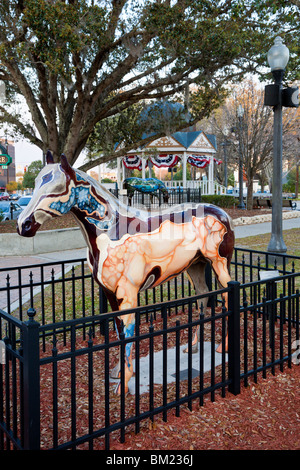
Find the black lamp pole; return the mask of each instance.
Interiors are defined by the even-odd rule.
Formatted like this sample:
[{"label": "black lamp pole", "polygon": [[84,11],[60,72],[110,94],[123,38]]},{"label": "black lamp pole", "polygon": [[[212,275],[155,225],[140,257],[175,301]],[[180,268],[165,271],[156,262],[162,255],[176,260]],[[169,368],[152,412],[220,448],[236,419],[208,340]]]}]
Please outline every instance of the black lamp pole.
[{"label": "black lamp pole", "polygon": [[[7,165],[7,171],[6,169],[7,173],[7,185],[9,182],[9,165]],[[8,153],[8,145],[7,136],[5,139],[6,151],[7,155]]]},{"label": "black lamp pole", "polygon": [[265,96],[265,104],[273,105],[274,116],[273,137],[273,169],[272,192],[272,227],[271,238],[267,250],[272,253],[279,254],[283,254],[288,250],[283,239],[282,226],[283,228],[282,219],[282,117],[283,95],[283,88],[282,84],[284,75],[285,68],[289,59],[289,51],[280,37],[276,37],[273,45],[268,52],[268,60],[274,80],[274,85],[270,85],[266,87]]},{"label": "black lamp pole", "polygon": [[271,237],[267,251],[274,253],[285,253],[287,250],[283,237],[282,208],[282,102],[281,98],[282,84],[284,74],[284,70],[274,70],[272,72],[275,84],[279,87],[279,102],[274,108],[273,142],[273,170],[272,193],[272,228]]},{"label": "black lamp pole", "polygon": [[228,180],[228,163],[227,148],[230,144],[230,143],[225,137],[225,141],[221,143],[224,153],[224,185],[226,189],[226,193],[227,192]]},{"label": "black lamp pole", "polygon": [[244,108],[240,105],[239,104],[237,115],[238,113],[239,127],[239,201],[238,208],[241,209],[245,209],[245,205],[243,199],[243,151],[242,140],[243,122]]}]

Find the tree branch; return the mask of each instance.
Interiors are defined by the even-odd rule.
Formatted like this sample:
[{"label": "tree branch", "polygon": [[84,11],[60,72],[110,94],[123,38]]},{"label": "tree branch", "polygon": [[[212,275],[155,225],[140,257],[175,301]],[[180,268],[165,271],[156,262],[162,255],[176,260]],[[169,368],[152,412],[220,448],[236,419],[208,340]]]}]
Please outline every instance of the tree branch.
[{"label": "tree branch", "polygon": [[20,119],[18,119],[16,115],[13,115],[8,112],[1,104],[0,107],[0,112],[1,112],[3,116],[1,120],[4,122],[11,124],[17,127],[17,128],[25,138],[29,140],[32,144],[37,145],[40,149],[44,150],[44,148],[43,141],[35,136],[30,130],[28,126],[27,128]]}]

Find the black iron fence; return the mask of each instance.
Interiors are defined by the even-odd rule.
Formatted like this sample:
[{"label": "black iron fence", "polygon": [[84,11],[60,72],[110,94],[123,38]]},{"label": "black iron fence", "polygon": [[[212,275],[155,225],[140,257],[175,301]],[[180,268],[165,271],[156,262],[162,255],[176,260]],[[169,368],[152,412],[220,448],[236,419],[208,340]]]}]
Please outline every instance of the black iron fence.
[{"label": "black iron fence", "polygon": [[[168,188],[168,205],[174,205],[189,202],[197,203],[201,202],[201,188],[187,188],[177,187],[175,188]],[[165,203],[164,199],[164,195],[161,191],[154,194],[143,193],[136,190],[132,197],[131,203],[133,206],[142,205],[148,208],[159,207]],[[109,189],[116,197],[119,197],[119,193],[118,189]]]},{"label": "black iron fence", "polygon": [[[0,449],[108,449],[116,439],[124,441],[126,432],[139,432],[149,428],[159,413],[167,420],[168,411],[174,409],[178,417],[183,406],[192,407],[195,400],[202,405],[206,399],[214,400],[217,394],[240,393],[240,384],[266,376],[268,370],[274,374],[276,369],[283,370],[284,364],[291,367],[299,340],[299,290],[300,284],[299,257],[286,258],[281,266],[270,266],[268,253],[236,249],[231,271],[233,280],[227,288],[210,292],[207,312],[203,311],[202,302],[203,296],[195,296],[192,288],[184,274],[160,287],[140,293],[138,308],[134,309],[136,317],[135,336],[129,339],[122,334],[118,338],[114,328],[114,318],[120,312],[108,312],[106,299],[86,268],[84,260],[72,261],[6,270],[5,282],[0,288],[1,299],[0,322]],[[125,350],[127,342],[133,342],[135,376],[129,381],[129,394],[115,394],[116,381],[110,378],[110,371],[120,359],[122,384]],[[199,331],[198,351],[192,354],[192,340],[195,330]],[[215,281],[208,270],[207,279],[214,289]],[[225,340],[228,331],[228,352],[225,353]],[[224,294],[228,295],[228,309],[224,301]],[[215,351],[222,344],[222,352]]]},{"label": "black iron fence", "polygon": [[[85,258],[14,267],[0,269],[0,308],[22,321],[26,316],[27,309],[35,307],[39,315],[39,322],[43,324],[94,315],[110,311],[105,295],[94,280],[88,267]],[[278,265],[271,254],[262,251],[247,249],[235,248],[230,270],[232,279],[243,284],[261,279],[261,273],[266,272],[278,272],[282,276],[300,271],[300,257],[290,255],[282,256],[282,263]],[[146,290],[138,295],[138,306],[182,298],[193,295],[194,291],[185,274],[181,275],[156,288]],[[206,273],[207,283],[210,290],[219,288],[209,266]],[[287,281],[283,285],[285,293],[287,286]]]}]

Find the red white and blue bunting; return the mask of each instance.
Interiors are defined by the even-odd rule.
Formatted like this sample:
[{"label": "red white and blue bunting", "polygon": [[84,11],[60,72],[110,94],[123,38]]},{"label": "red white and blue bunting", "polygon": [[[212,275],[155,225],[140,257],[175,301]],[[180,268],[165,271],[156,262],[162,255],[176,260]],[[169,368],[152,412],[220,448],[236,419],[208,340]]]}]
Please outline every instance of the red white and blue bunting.
[{"label": "red white and blue bunting", "polygon": [[[148,157],[152,164],[160,168],[165,167],[171,168],[175,166],[178,162],[180,158],[178,155],[168,154],[162,154],[155,156],[148,156]],[[123,157],[123,163],[125,167],[132,170],[135,169],[142,170],[142,158],[137,155],[128,155]],[[210,161],[209,157],[203,156],[189,155],[187,158],[187,162],[193,166],[200,168],[204,168],[209,165]],[[222,160],[218,160],[214,158],[214,164],[218,165],[222,164]],[[145,168],[149,165],[145,157]]]},{"label": "red white and blue bunting", "polygon": [[[136,155],[128,155],[123,157],[123,163],[126,168],[129,169],[133,170],[134,169],[142,170],[142,159],[140,156]],[[147,162],[145,162],[145,167],[147,167]]]},{"label": "red white and blue bunting", "polygon": [[189,155],[187,158],[187,162],[193,166],[197,167],[198,168],[205,168],[210,162],[209,158],[205,157],[206,156],[201,156]]},{"label": "red white and blue bunting", "polygon": [[[194,166],[198,168],[204,168],[211,163],[209,157],[203,156],[189,155],[187,158],[187,162]],[[214,158],[214,162],[217,166],[218,165],[222,164],[222,160],[218,160]]]},{"label": "red white and blue bunting", "polygon": [[160,168],[161,167],[169,167],[169,168],[173,167],[178,163],[179,157],[178,155],[168,154],[159,154],[161,155],[153,156],[149,156],[150,161],[156,166]]}]

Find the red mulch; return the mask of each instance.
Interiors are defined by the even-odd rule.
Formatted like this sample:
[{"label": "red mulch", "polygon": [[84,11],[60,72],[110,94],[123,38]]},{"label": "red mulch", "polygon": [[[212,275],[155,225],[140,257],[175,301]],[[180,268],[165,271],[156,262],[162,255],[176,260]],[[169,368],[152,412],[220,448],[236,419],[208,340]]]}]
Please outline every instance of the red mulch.
[{"label": "red mulch", "polygon": [[138,434],[131,433],[123,444],[114,441],[111,446],[112,450],[221,450],[300,450],[300,366],[293,365],[291,369],[286,368],[283,373],[277,372],[275,376],[269,374],[267,379],[260,378],[257,384],[252,382],[247,388],[241,387],[241,394],[236,396],[229,393],[224,399],[218,395],[215,402],[211,402],[209,396],[205,400],[204,406],[194,405],[192,412],[187,408],[182,409],[179,417],[175,417],[175,411],[169,412],[167,422],[163,421],[161,417],[155,419],[153,424],[149,421],[148,429]]},{"label": "red mulch", "polygon": [[[226,396],[222,397],[220,391],[215,391],[215,398],[212,403],[210,394],[204,395],[204,406],[199,406],[199,399],[192,401],[192,410],[185,404],[180,407],[180,416],[176,418],[174,409],[168,411],[166,423],[161,414],[155,416],[153,422],[149,419],[141,421],[139,434],[135,433],[134,425],[127,427],[125,431],[125,443],[120,443],[120,429],[110,435],[110,450],[278,450],[300,450],[300,366],[293,364],[290,370],[286,363],[282,372],[276,367],[274,377],[269,369],[265,380],[259,372],[257,384],[251,376],[247,388],[241,382],[241,393],[235,396],[226,391]],[[71,440],[71,417],[70,360],[58,361],[58,413],[59,419],[58,444]],[[76,358],[76,422],[78,437],[88,433],[88,415],[89,411],[88,392],[88,378],[87,355]],[[52,364],[41,367],[42,449],[52,448],[53,427],[52,422],[53,414],[52,399]],[[105,407],[104,368],[104,351],[93,354],[94,404],[93,418],[94,430],[104,428]],[[114,392],[115,384],[110,384],[109,395],[109,424],[118,423],[120,419],[120,399]],[[125,411],[126,419],[135,415],[135,396],[128,394],[126,398]],[[162,386],[154,385],[155,408],[162,403]],[[140,396],[140,412],[147,411],[149,407],[149,395],[145,393]],[[168,403],[175,398],[175,383],[168,384]],[[94,450],[104,450],[104,439],[94,440]],[[115,364],[118,350],[110,351],[110,370]],[[87,347],[87,340],[79,339],[76,343],[76,351]],[[140,347],[140,356],[148,355],[148,340]],[[186,394],[187,381],[180,381],[180,397]],[[220,325],[216,323],[216,342],[219,343],[221,334]],[[187,331],[182,331],[180,344],[185,344]],[[95,345],[105,341],[99,334],[94,340]],[[206,387],[210,382],[210,372],[207,372],[204,379]],[[193,380],[193,391],[197,391],[199,377]],[[168,320],[168,328],[179,316],[171,316]],[[141,324],[141,333],[148,331],[148,324]],[[51,355],[52,343],[48,343],[46,355]],[[251,345],[253,332],[249,329],[249,350]],[[116,339],[115,332],[110,331],[110,342]],[[168,347],[174,346],[174,338],[170,336]],[[155,345],[155,350],[160,349],[162,337]],[[155,329],[162,326],[160,319],[155,322]],[[64,346],[57,344],[59,353],[64,352]],[[259,323],[258,328],[258,349],[261,328]],[[210,329],[205,334],[205,338],[209,341]],[[216,381],[221,372],[216,368]],[[179,320],[184,324],[184,313]],[[80,447],[87,450],[87,443]]]},{"label": "red mulch", "polygon": [[[62,217],[57,217],[45,222],[40,228],[39,231],[50,230],[56,230],[66,228],[74,227],[78,227],[78,224],[70,212]],[[16,233],[16,220],[0,222],[0,233]]]}]

